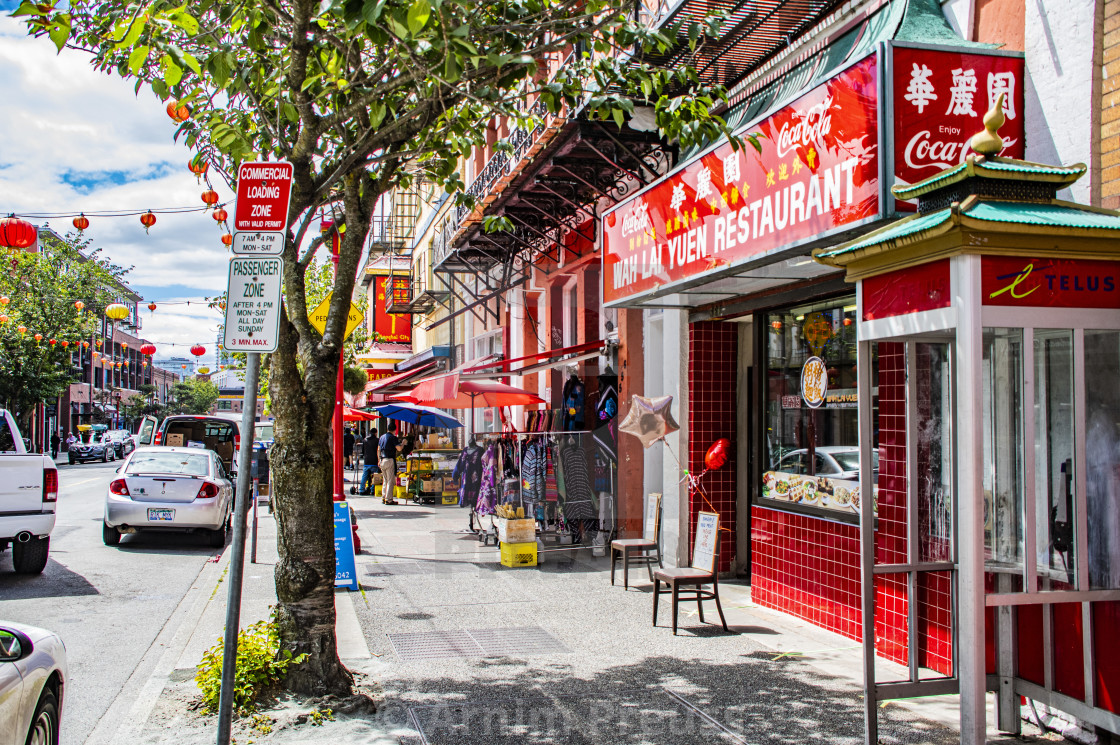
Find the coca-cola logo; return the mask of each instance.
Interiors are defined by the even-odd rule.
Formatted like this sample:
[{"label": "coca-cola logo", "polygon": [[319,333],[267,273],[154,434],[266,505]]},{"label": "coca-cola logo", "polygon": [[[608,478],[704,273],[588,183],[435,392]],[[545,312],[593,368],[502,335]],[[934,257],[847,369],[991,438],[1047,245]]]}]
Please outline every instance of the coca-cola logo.
[{"label": "coca-cola logo", "polygon": [[627,211],[623,218],[621,232],[622,237],[635,233],[645,233],[651,231],[652,225],[644,200],[639,200],[631,209]]},{"label": "coca-cola logo", "polygon": [[793,150],[819,141],[824,136],[830,133],[831,127],[831,106],[833,99],[829,96],[803,113],[798,111],[794,112],[792,121],[783,124],[777,138],[777,151],[779,157],[783,157]]},{"label": "coca-cola logo", "polygon": [[[949,168],[964,162],[970,150],[971,134],[962,141],[944,140],[934,140],[931,130],[923,130],[913,136],[904,150],[904,163],[912,169],[933,168]],[[1004,149],[1010,148],[1016,143],[1016,139],[1004,138]]]}]

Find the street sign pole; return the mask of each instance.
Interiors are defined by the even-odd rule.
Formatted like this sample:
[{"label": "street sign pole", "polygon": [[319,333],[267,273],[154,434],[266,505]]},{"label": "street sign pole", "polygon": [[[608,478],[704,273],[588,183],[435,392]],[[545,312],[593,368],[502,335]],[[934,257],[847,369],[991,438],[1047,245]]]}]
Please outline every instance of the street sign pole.
[{"label": "street sign pole", "polygon": [[[229,574],[229,588],[224,638],[217,741],[218,745],[229,745],[233,712],[237,652],[249,501],[257,502],[252,477],[252,461],[261,353],[271,353],[277,350],[283,261],[280,257],[285,243],[293,172],[292,164],[285,162],[242,163],[238,170],[236,207],[234,217],[235,237],[227,287],[224,346],[227,351],[245,351],[247,357],[241,430],[242,445],[238,457],[237,489]],[[256,528],[254,519],[254,562]]]},{"label": "street sign pole", "polygon": [[252,483],[251,470],[260,362],[260,353],[248,352],[247,358],[241,431],[241,447],[238,456],[237,488],[229,573],[229,588],[224,637],[222,673],[219,702],[217,745],[229,745],[232,721],[241,596],[244,572],[244,556],[247,516]]}]

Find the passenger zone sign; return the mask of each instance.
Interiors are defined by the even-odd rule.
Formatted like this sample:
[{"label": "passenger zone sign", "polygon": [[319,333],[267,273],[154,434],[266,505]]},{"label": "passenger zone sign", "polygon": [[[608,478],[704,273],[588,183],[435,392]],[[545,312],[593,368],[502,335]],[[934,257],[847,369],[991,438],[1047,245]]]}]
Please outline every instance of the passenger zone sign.
[{"label": "passenger zone sign", "polygon": [[225,322],[224,347],[227,351],[270,353],[277,350],[283,268],[283,260],[278,257],[235,257],[230,259]]}]

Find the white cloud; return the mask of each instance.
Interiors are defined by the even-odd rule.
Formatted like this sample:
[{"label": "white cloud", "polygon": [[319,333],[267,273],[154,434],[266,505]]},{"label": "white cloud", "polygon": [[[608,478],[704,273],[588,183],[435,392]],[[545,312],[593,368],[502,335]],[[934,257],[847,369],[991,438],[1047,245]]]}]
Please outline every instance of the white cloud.
[{"label": "white cloud", "polygon": [[[135,96],[131,82],[93,70],[86,55],[68,49],[58,56],[49,40],[26,37],[23,25],[6,16],[0,17],[0,141],[6,143],[0,154],[0,212],[26,214],[112,210],[140,210],[201,205],[202,187],[186,167],[192,151],[173,141],[174,124],[167,116],[162,102],[145,89]],[[190,299],[193,306],[167,306],[150,316],[145,309],[143,335],[158,341],[206,344],[211,354],[219,315],[201,305],[196,313],[193,303],[225,290],[228,252],[220,240],[221,232],[208,213],[157,215],[157,223],[146,236],[138,217],[93,217],[86,234],[119,265],[135,267],[126,281],[142,289],[147,299]],[[72,227],[69,218],[50,221],[55,230],[63,234]],[[224,184],[216,183],[222,202],[233,197]]]}]

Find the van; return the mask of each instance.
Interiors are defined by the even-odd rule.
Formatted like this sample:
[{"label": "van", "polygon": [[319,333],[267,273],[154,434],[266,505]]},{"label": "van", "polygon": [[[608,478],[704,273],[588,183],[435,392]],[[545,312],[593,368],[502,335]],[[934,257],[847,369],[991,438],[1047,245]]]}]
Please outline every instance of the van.
[{"label": "van", "polygon": [[204,415],[175,415],[165,418],[158,428],[155,425],[155,418],[145,416],[139,428],[138,438],[141,445],[156,445],[203,448],[215,452],[220,458],[227,472],[232,474],[236,473],[237,463],[237,453],[240,447],[240,431],[237,423],[228,419]]}]

